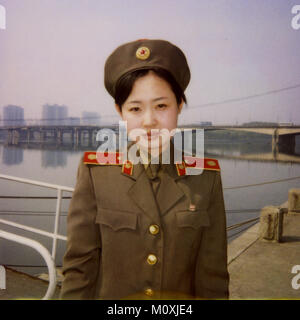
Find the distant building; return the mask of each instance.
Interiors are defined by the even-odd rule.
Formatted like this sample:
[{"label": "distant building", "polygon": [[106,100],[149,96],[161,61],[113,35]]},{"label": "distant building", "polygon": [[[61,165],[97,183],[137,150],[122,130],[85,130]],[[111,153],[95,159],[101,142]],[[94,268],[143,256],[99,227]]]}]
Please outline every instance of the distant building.
[{"label": "distant building", "polygon": [[68,108],[67,106],[54,104],[54,105],[45,104],[44,106],[43,104],[42,116],[42,120],[41,125],[67,125],[68,121]]},{"label": "distant building", "polygon": [[2,120],[3,126],[21,126],[25,125],[24,116],[24,108],[14,105],[8,105],[3,108],[3,122]]},{"label": "distant building", "polygon": [[81,124],[84,125],[99,125],[100,123],[100,115],[98,113],[94,112],[83,111],[82,113]]}]

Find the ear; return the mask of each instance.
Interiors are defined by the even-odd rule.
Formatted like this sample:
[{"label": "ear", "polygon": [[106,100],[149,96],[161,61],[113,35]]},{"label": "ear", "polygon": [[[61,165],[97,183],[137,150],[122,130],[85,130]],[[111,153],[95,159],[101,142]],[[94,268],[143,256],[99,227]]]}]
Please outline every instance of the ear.
[{"label": "ear", "polygon": [[115,104],[116,111],[117,111],[121,118],[122,118],[122,109],[118,106],[120,105]]},{"label": "ear", "polygon": [[178,114],[180,114],[183,107],[184,103],[183,99],[181,99],[181,102],[178,106]]}]

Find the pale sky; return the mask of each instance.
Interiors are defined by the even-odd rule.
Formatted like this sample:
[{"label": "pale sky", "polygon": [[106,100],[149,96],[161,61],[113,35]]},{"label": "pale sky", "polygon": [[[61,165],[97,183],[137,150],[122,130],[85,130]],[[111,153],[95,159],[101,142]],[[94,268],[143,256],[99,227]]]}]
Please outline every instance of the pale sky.
[{"label": "pale sky", "polygon": [[[38,119],[42,117],[42,105],[47,103],[67,105],[69,109],[69,116],[81,116],[82,111],[91,111],[100,113],[104,122],[117,121],[118,117],[113,105],[114,101],[105,90],[103,82],[103,69],[106,58],[116,47],[126,42],[141,38],[164,39],[172,42],[181,48],[187,56],[191,71],[191,81],[186,93],[189,107],[181,114],[180,123],[186,123],[198,121],[212,121],[216,124],[233,124],[251,121],[300,122],[300,29],[294,30],[291,25],[291,21],[294,16],[291,11],[293,6],[300,3],[300,1],[276,0],[145,0],[0,0],[0,4],[6,8],[6,30],[0,30],[0,108],[8,104],[24,106],[25,119]],[[271,91],[277,92],[253,98],[231,101],[236,99],[263,94]],[[289,90],[281,90],[295,86],[299,86]]]}]

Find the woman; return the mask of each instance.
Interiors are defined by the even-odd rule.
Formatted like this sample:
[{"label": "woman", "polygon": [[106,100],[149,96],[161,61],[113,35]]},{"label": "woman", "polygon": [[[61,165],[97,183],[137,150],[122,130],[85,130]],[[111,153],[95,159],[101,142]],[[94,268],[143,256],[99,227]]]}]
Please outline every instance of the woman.
[{"label": "woman", "polygon": [[[98,161],[96,153],[86,153],[79,166],[76,186],[70,206],[68,217],[68,234],[67,250],[64,257],[63,270],[64,278],[61,295],[62,299],[139,299],[228,298],[228,285],[226,223],[221,179],[216,160],[209,166],[206,161],[201,174],[186,175],[187,163],[174,163],[175,155],[174,143],[169,143],[172,135],[163,134],[162,139],[156,134],[159,130],[173,133],[177,126],[178,116],[186,99],[184,93],[190,79],[190,71],[185,57],[180,49],[167,41],[143,39],[125,44],[117,48],[106,61],[105,70],[105,86],[114,99],[117,110],[123,120],[127,122],[127,129],[142,161],[136,164],[123,158],[123,153],[115,154],[115,164]],[[162,155],[171,150],[169,163],[164,163]],[[193,170],[199,170],[198,159],[194,159],[196,164]],[[142,130],[142,134],[136,134],[136,130]]]}]

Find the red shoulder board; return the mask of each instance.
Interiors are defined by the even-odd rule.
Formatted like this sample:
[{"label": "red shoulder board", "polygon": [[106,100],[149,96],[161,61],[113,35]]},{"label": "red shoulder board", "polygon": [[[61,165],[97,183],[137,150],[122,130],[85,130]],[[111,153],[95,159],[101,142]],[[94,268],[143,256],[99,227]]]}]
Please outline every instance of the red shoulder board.
[{"label": "red shoulder board", "polygon": [[105,165],[122,165],[122,173],[124,173],[131,176],[133,173],[133,165],[129,160],[123,161],[122,156],[124,155],[120,152],[95,152],[89,151],[91,152],[86,152],[85,151],[83,160],[84,164]]},{"label": "red shoulder board", "polygon": [[116,152],[100,152],[88,151],[90,152],[85,152],[84,155],[83,161],[85,164],[104,165],[122,165],[122,153]]},{"label": "red shoulder board", "polygon": [[209,170],[213,170],[220,171],[220,167],[218,161],[219,160],[208,158],[198,158],[190,156],[185,156],[184,159],[185,164],[187,167],[191,167]]},{"label": "red shoulder board", "polygon": [[177,172],[179,176],[186,175],[186,168],[191,168],[209,170],[220,171],[220,167],[218,161],[219,160],[208,158],[198,158],[190,156],[184,156],[184,162],[176,164]]}]

